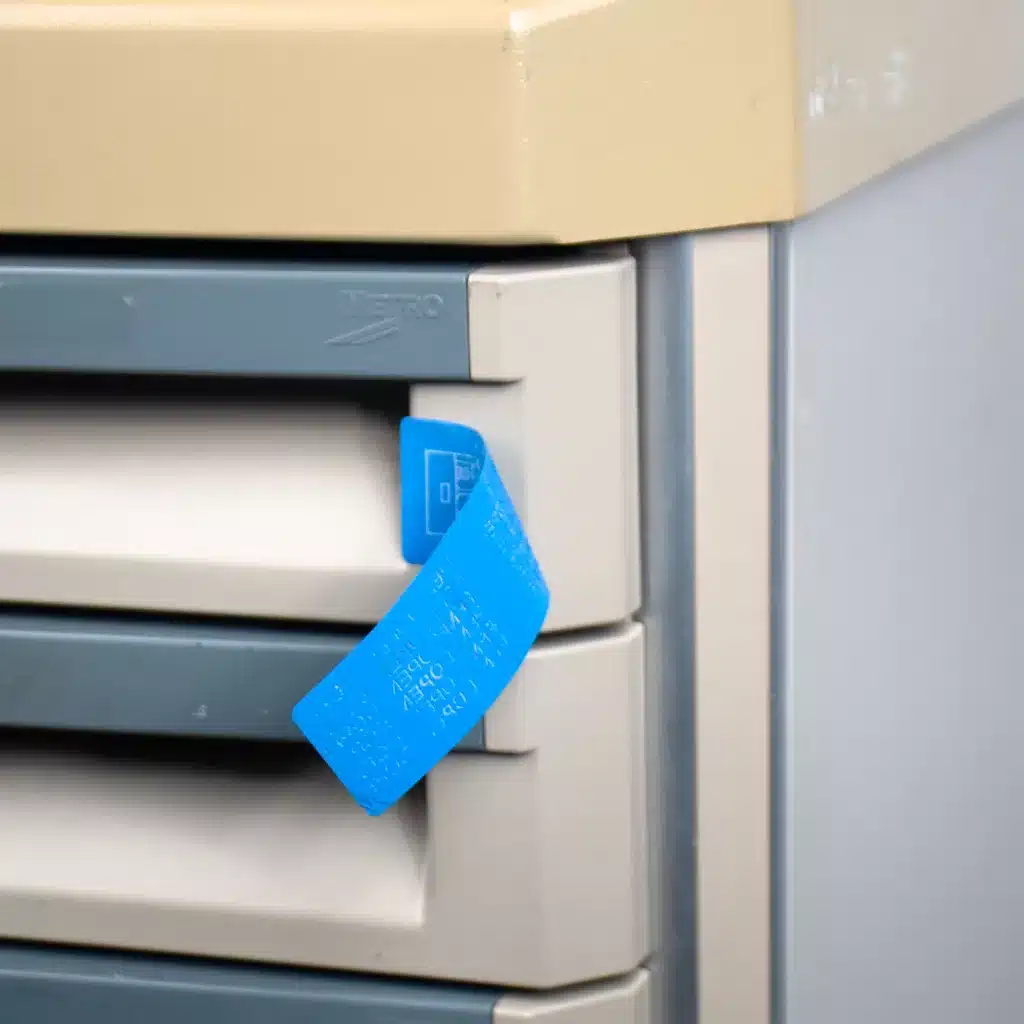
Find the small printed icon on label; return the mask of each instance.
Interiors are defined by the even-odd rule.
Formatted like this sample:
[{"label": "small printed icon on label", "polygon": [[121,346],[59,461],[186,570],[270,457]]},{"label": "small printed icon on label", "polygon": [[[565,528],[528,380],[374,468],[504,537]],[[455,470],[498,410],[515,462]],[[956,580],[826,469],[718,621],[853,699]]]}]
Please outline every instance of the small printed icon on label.
[{"label": "small printed icon on label", "polygon": [[480,459],[461,453],[428,449],[424,452],[425,466],[425,528],[428,535],[439,536],[445,533],[468,498],[481,471],[482,465]]}]

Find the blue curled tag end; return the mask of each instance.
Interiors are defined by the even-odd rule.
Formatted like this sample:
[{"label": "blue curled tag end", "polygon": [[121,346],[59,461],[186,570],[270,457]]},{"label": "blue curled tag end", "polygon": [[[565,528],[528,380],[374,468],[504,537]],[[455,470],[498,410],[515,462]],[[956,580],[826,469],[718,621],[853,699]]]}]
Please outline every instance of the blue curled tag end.
[{"label": "blue curled tag end", "polygon": [[431,770],[475,725],[512,679],[540,631],[549,607],[550,594],[519,519],[481,435],[465,425],[406,417],[400,427],[403,557],[423,567],[389,611],[353,651],[294,707],[292,719],[357,801],[370,815],[382,814]]}]

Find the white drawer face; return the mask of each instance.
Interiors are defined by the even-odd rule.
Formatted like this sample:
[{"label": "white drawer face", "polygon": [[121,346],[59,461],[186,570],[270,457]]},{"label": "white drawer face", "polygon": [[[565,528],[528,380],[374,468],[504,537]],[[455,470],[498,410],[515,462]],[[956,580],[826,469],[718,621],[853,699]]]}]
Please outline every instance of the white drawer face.
[{"label": "white drawer face", "polygon": [[0,748],[0,932],[7,937],[438,977],[528,987],[550,987],[628,972],[648,955],[646,836],[642,722],[642,626],[630,624],[596,639],[541,641],[486,720],[489,753],[449,755],[417,789],[381,818],[367,818],[311,750],[230,745],[125,744],[112,740],[9,743]]},{"label": "white drawer face", "polygon": [[638,607],[634,267],[628,258],[597,257],[567,265],[486,269],[470,273],[466,290],[470,370],[468,383],[393,382],[385,405],[358,402],[360,385],[349,382],[343,399],[321,389],[316,399],[287,399],[265,386],[257,399],[182,376],[158,399],[129,378],[99,394],[80,377],[72,398],[40,390],[31,398],[8,384],[0,409],[0,602],[356,624],[372,624],[387,610],[415,572],[401,558],[397,423],[402,413],[466,422],[482,431],[521,515],[552,592],[547,631],[616,622]]}]

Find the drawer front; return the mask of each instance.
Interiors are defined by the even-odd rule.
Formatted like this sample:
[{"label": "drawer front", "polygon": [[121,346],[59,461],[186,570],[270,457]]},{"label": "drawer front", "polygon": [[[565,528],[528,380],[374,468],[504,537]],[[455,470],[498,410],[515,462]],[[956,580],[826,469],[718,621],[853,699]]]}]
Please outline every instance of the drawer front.
[{"label": "drawer front", "polygon": [[622,978],[562,992],[508,995],[496,990],[366,978],[247,965],[138,956],[121,952],[0,944],[0,1021],[48,1024],[272,1024],[536,1024],[651,1024],[650,977],[643,969]]},{"label": "drawer front", "polygon": [[0,944],[0,1017],[2,1021],[48,1024],[301,1024],[492,1024],[497,992],[388,981],[378,981],[267,968],[139,957],[127,954],[82,950],[67,950]]},{"label": "drawer front", "polygon": [[367,817],[312,750],[299,744],[231,743],[207,739],[21,734],[0,744],[0,814],[6,837],[0,848],[0,933],[12,939],[92,945],[524,987],[553,987],[631,971],[649,955],[646,802],[644,782],[642,626],[633,624],[595,636],[542,640],[484,719],[486,751],[454,753],[442,760],[419,786],[381,817]]},{"label": "drawer front", "polygon": [[148,264],[0,263],[0,602],[369,626],[387,611],[415,572],[402,558],[397,424],[403,414],[459,421],[482,431],[551,587],[547,632],[613,623],[633,615],[639,604],[635,268],[627,256],[604,254],[547,263],[465,268],[267,265]]}]

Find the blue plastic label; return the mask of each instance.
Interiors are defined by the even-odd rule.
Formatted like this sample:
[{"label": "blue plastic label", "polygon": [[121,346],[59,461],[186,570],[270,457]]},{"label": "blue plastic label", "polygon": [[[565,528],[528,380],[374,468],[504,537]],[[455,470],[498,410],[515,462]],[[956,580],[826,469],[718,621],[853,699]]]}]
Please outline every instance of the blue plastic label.
[{"label": "blue plastic label", "polygon": [[293,709],[293,720],[361,806],[373,815],[384,812],[432,769],[483,716],[515,674],[540,631],[549,606],[549,592],[520,521],[481,436],[469,427],[446,422],[407,418],[401,423],[402,545],[405,560],[423,566],[400,598],[362,642]]}]

